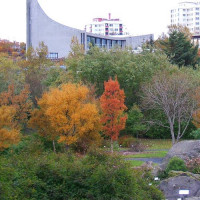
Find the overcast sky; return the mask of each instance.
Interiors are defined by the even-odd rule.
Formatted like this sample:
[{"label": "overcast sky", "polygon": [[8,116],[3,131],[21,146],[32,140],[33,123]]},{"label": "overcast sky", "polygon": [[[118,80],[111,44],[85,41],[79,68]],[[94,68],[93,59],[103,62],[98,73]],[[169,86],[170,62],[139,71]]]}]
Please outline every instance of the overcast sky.
[{"label": "overcast sky", "polygon": [[[113,18],[120,18],[126,25],[129,31],[133,35],[137,35],[153,33],[156,37],[167,30],[166,28],[170,23],[170,10],[177,5],[180,0],[38,0],[41,6],[44,10],[48,16],[59,22],[64,24],[75,28],[84,29],[85,24],[88,24],[93,18],[100,17],[107,17],[110,12]],[[0,0],[0,39],[6,39],[20,41],[26,41],[26,0]]]}]

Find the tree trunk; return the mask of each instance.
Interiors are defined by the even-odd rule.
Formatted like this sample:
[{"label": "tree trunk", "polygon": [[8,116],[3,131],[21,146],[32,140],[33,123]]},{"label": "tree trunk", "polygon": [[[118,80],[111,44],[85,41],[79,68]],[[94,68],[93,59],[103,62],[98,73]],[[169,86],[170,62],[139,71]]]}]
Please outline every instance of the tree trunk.
[{"label": "tree trunk", "polygon": [[113,141],[111,137],[111,153],[113,153]]},{"label": "tree trunk", "polygon": [[176,140],[174,135],[174,131],[172,130],[171,129],[172,142],[172,147],[176,142]]},{"label": "tree trunk", "polygon": [[174,129],[173,124],[170,124],[170,129],[172,140],[172,146],[176,143],[176,139],[174,133]]},{"label": "tree trunk", "polygon": [[55,154],[56,152],[55,141],[53,139],[53,150]]}]

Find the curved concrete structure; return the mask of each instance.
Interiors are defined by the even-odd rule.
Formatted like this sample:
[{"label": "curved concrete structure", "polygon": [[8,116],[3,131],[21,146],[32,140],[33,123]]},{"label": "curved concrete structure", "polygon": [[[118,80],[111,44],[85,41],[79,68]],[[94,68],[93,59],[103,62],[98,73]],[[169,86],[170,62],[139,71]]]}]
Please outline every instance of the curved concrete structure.
[{"label": "curved concrete structure", "polygon": [[50,58],[55,59],[60,58],[67,57],[70,51],[70,46],[72,37],[74,36],[78,38],[80,44],[83,44],[86,51],[87,51],[89,47],[89,42],[100,47],[111,48],[116,44],[122,47],[129,46],[134,49],[137,47],[142,45],[142,43],[154,38],[152,34],[142,36],[130,37],[114,37],[102,36],[88,33],[83,30],[72,28],[61,24],[53,20],[47,16],[39,4],[37,0],[27,0],[27,50],[31,46],[34,48],[38,47],[40,42],[44,42],[48,46],[49,56]]}]

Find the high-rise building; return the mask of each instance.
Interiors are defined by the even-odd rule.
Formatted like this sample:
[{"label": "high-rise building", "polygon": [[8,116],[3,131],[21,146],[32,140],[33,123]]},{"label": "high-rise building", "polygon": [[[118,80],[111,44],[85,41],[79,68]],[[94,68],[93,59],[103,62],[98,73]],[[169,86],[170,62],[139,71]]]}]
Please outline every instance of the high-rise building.
[{"label": "high-rise building", "polygon": [[129,35],[129,34],[126,27],[123,23],[119,18],[113,19],[111,17],[111,13],[109,13],[108,18],[94,18],[92,22],[92,23],[89,24],[85,26],[86,33],[87,32],[106,36],[125,35]]},{"label": "high-rise building", "polygon": [[185,2],[180,2],[177,7],[171,10],[171,25],[182,25],[188,27],[190,31],[193,35],[199,35],[200,33],[200,2],[194,1],[187,1]]}]

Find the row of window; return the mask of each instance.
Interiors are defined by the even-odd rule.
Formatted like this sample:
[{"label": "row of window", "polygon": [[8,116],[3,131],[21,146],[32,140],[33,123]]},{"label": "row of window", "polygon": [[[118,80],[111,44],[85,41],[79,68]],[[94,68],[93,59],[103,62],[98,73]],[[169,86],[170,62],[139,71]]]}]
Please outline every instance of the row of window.
[{"label": "row of window", "polygon": [[95,27],[106,27],[104,26],[109,27],[122,27],[122,24],[109,24],[105,23],[107,24],[94,24]]},{"label": "row of window", "polygon": [[124,40],[113,40],[98,38],[90,36],[87,36],[87,47],[89,50],[90,46],[90,45],[95,46],[97,46],[101,48],[111,48],[117,45],[121,47],[124,47],[122,46],[126,43],[125,42]]},{"label": "row of window", "polygon": [[120,29],[116,28],[106,28],[104,29],[94,29],[95,32],[101,32],[108,31],[113,32],[114,31],[119,32],[117,31],[122,31],[121,27]]},{"label": "row of window", "polygon": [[[177,12],[181,10],[185,11],[183,12],[189,11],[193,11],[195,9],[191,8],[187,8],[189,9],[177,9]],[[175,10],[171,10],[171,13],[176,13],[176,8]],[[200,8],[198,7],[195,8],[196,11],[200,10]]]},{"label": "row of window", "polygon": [[50,52],[47,57],[47,58],[52,59],[58,59],[58,53]]}]

